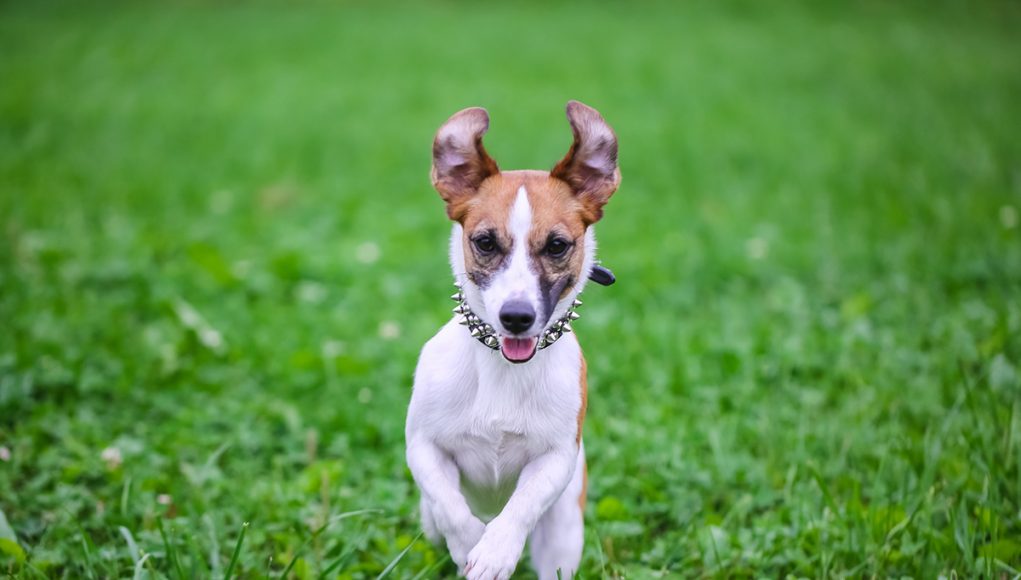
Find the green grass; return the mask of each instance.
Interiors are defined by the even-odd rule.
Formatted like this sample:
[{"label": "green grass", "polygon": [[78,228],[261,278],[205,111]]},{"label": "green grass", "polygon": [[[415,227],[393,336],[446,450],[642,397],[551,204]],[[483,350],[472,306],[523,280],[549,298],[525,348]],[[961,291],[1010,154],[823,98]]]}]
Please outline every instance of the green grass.
[{"label": "green grass", "polygon": [[1013,2],[807,3],[519,4],[512,8],[448,1],[377,9],[361,3],[2,3],[0,11],[0,442],[0,574],[77,578],[271,576],[364,578],[451,575],[445,552],[418,538],[417,493],[403,460],[403,422],[417,351],[449,315],[445,215],[427,180],[431,134],[450,113],[469,105],[488,106],[493,120],[487,146],[504,168],[552,166],[570,143],[562,106],[573,97],[599,108],[620,134],[623,183],[599,227],[602,258],[620,277],[616,287],[590,289],[577,329],[589,360],[591,395],[585,439],[591,462],[584,577],[822,576],[1016,577],[1021,566],[1021,138],[1021,9]]}]

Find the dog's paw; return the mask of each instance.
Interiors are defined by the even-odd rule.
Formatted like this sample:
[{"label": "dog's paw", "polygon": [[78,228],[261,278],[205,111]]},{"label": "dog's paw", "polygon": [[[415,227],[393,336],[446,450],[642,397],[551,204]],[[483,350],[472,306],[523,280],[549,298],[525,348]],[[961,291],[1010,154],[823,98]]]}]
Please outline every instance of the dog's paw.
[{"label": "dog's paw", "polygon": [[448,551],[459,570],[464,570],[466,565],[469,552],[478,544],[485,531],[485,525],[476,517],[472,517],[452,528],[445,534]]},{"label": "dog's paw", "polygon": [[468,554],[465,575],[469,580],[504,580],[509,579],[516,567],[521,556],[524,545],[524,538],[520,534],[508,533],[494,527],[490,524],[480,541]]}]

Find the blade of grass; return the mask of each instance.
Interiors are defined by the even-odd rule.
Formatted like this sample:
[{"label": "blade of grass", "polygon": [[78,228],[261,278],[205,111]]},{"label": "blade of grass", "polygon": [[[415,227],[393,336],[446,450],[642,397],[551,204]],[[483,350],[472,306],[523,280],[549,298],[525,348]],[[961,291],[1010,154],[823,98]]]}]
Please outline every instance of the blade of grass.
[{"label": "blade of grass", "polygon": [[292,570],[301,554],[301,550],[308,544],[307,540],[295,553],[290,562],[287,566],[279,576],[281,580],[285,579]]},{"label": "blade of grass", "polygon": [[120,533],[124,538],[128,546],[129,552],[133,563],[137,565],[140,559],[140,554],[139,549],[130,531],[125,526],[119,526],[118,529]]},{"label": "blade of grass", "polygon": [[717,571],[718,572],[722,571],[723,564],[721,561],[720,556],[715,538],[715,534],[713,532],[713,526],[709,526],[706,533],[707,533],[711,545]]},{"label": "blade of grass", "polygon": [[324,529],[334,523],[352,517],[371,514],[379,514],[384,513],[384,510],[377,508],[367,508],[360,510],[356,510],[348,512],[344,512],[330,517],[327,524],[324,525]]},{"label": "blade of grass", "polygon": [[827,505],[832,511],[835,517],[840,517],[840,511],[836,502],[817,467],[812,463],[808,463],[807,465],[809,472],[813,479],[817,484],[822,494]]},{"label": "blade of grass", "polygon": [[229,565],[224,576],[224,580],[230,580],[232,577],[234,569],[239,558],[245,534],[250,523],[244,521]]},{"label": "blade of grass", "polygon": [[182,579],[185,578],[180,563],[175,546],[168,538],[163,522],[163,518],[157,518],[157,523],[160,534],[166,550],[168,559],[173,567],[178,579]]},{"label": "blade of grass", "polygon": [[318,575],[318,580],[325,580],[332,571],[347,563],[349,559],[356,554],[356,547],[363,545],[368,535],[368,530],[363,529],[361,533],[349,541],[347,546],[338,558],[337,558]]},{"label": "blade of grass", "polygon": [[92,556],[91,549],[93,547],[90,539],[84,530],[79,526],[83,551],[85,558],[86,570],[90,579],[95,579],[96,577]]},{"label": "blade of grass", "polygon": [[139,580],[143,578],[142,574],[145,564],[148,560],[150,558],[150,554],[144,554],[135,564],[133,578],[135,580]]},{"label": "blade of grass", "polygon": [[232,442],[224,442],[208,457],[205,463],[205,467],[209,467],[213,466],[226,451],[232,446]]},{"label": "blade of grass", "polygon": [[597,549],[597,554],[599,558],[600,572],[603,576],[607,575],[606,567],[607,567],[605,554],[603,550],[601,535],[599,534],[597,526],[591,526],[592,532],[596,538],[595,544]]},{"label": "blade of grass", "polygon": [[129,475],[125,480],[121,496],[120,507],[121,515],[127,517],[128,506],[130,497],[132,479]]},{"label": "blade of grass", "polygon": [[210,541],[209,563],[211,575],[216,575],[220,567],[220,553],[215,524],[210,514],[203,515],[203,520],[206,525]]},{"label": "blade of grass", "polygon": [[414,576],[411,580],[421,580],[428,577],[429,578],[436,577],[433,572],[452,560],[450,558],[449,553],[439,559],[430,566],[424,569]]},{"label": "blade of grass", "polygon": [[1002,571],[1006,573],[1011,575],[1012,580],[1018,580],[1021,576],[1021,572],[999,559],[995,559],[994,562],[996,566]]},{"label": "blade of grass", "polygon": [[391,572],[422,536],[424,532],[419,532],[419,534],[396,556],[380,574],[376,580],[380,580],[386,577]]},{"label": "blade of grass", "polygon": [[353,544],[347,547],[336,559],[320,572],[318,576],[318,580],[326,580],[331,572],[339,568],[341,565],[346,563],[355,553],[355,548]]},{"label": "blade of grass", "polygon": [[328,521],[317,529],[313,531],[312,535],[303,542],[295,552],[289,564],[280,575],[279,578],[283,579],[287,576],[296,564],[297,561],[302,554],[305,548],[321,534],[336,522],[352,517],[376,513],[383,513],[383,510],[379,509],[369,508],[370,509],[357,510],[343,513],[330,517]]},{"label": "blade of grass", "polygon": [[[185,533],[184,537],[187,544],[191,562],[190,562],[188,578],[195,578],[200,576],[199,571],[199,564],[204,561],[201,550],[196,542],[195,534],[189,534]],[[212,575],[212,573],[206,575]]]}]

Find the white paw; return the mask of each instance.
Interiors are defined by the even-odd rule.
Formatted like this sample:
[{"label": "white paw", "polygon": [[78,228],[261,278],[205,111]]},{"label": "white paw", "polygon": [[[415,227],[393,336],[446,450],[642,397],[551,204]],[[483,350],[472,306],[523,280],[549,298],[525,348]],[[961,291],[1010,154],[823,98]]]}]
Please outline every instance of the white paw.
[{"label": "white paw", "polygon": [[514,571],[521,556],[524,545],[524,539],[519,537],[515,534],[509,534],[493,528],[491,524],[479,542],[468,555],[465,573],[468,580],[508,580]]},{"label": "white paw", "polygon": [[467,560],[469,552],[478,544],[485,531],[485,525],[478,519],[473,517],[445,533],[447,547],[450,553],[452,559],[460,570],[464,570]]}]

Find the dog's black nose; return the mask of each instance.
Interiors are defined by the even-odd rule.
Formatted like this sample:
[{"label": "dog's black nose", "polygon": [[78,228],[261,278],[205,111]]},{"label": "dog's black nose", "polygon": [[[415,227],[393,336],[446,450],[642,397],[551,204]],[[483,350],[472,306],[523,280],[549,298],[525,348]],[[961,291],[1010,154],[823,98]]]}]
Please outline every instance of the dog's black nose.
[{"label": "dog's black nose", "polygon": [[535,320],[535,312],[532,306],[527,302],[518,300],[505,303],[500,310],[499,317],[503,326],[508,332],[516,334],[524,332],[530,328]]}]

